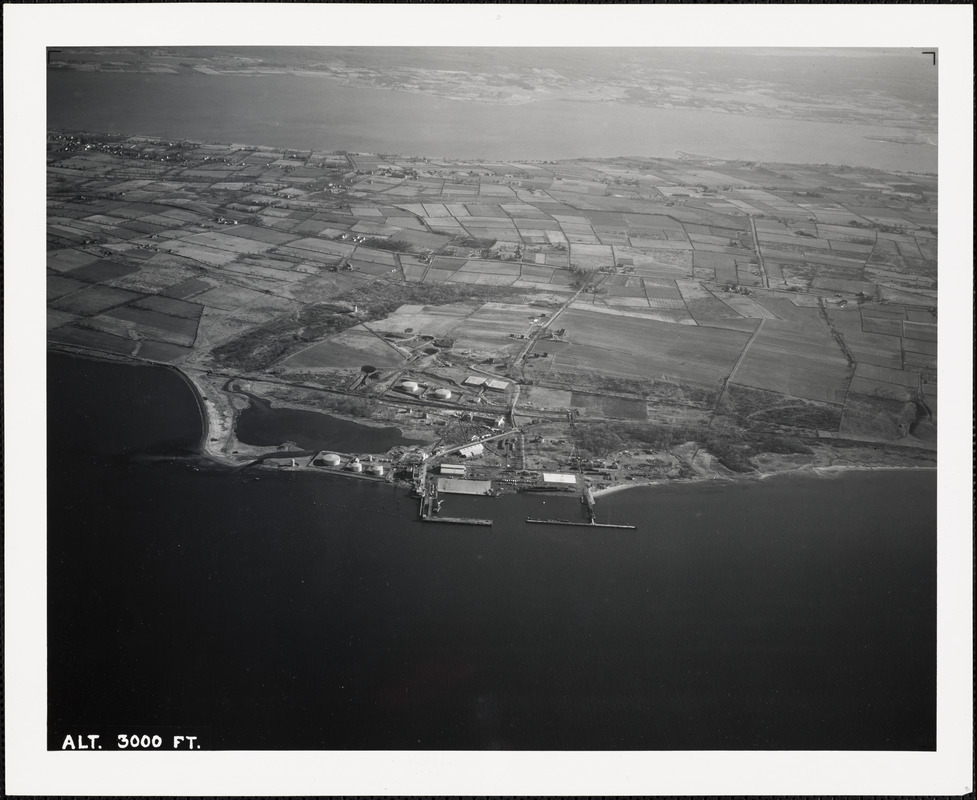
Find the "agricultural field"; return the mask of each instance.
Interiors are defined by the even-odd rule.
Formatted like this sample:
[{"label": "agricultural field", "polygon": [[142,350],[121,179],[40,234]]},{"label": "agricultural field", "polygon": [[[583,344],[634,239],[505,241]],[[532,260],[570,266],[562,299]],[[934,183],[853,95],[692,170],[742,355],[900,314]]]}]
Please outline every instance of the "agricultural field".
[{"label": "agricultural field", "polygon": [[568,343],[545,341],[535,347],[547,349],[555,369],[565,372],[603,372],[622,376],[693,384],[708,387],[717,387],[728,374],[749,337],[744,333],[673,324],[643,317],[611,315],[573,308],[560,317],[559,324],[566,327]]},{"label": "agricultural field", "polygon": [[377,367],[397,367],[404,363],[406,356],[395,347],[364,326],[358,326],[345,331],[324,341],[312,345],[285,359],[281,363],[290,370],[303,370],[325,368],[349,368],[370,365]]},{"label": "agricultural field", "polygon": [[[379,371],[372,382],[352,381],[353,391],[384,398],[400,373],[422,376],[427,386],[456,386],[473,374],[523,383],[520,404],[545,415],[574,409],[588,418],[672,425],[764,424],[858,436],[900,439],[935,422],[937,410],[937,200],[933,178],[826,166],[631,158],[538,163],[491,163],[159,141],[144,137],[50,132],[48,141],[47,324],[50,345],[175,365],[185,370],[227,370],[249,375],[302,375],[312,381],[371,365]],[[483,389],[460,392],[458,402],[498,407],[502,401]]]},{"label": "agricultural field", "polygon": [[814,312],[806,321],[789,321],[764,319],[734,374],[730,378],[731,383],[770,391],[791,397],[842,404],[844,400],[850,377],[849,365],[843,352],[818,314]]},{"label": "agricultural field", "polygon": [[455,339],[455,348],[460,350],[465,349],[472,351],[473,356],[494,356],[516,353],[526,345],[526,341],[513,338],[513,334],[526,336],[532,331],[532,320],[539,315],[533,308],[527,305],[515,305],[487,303],[458,324],[449,334]]}]

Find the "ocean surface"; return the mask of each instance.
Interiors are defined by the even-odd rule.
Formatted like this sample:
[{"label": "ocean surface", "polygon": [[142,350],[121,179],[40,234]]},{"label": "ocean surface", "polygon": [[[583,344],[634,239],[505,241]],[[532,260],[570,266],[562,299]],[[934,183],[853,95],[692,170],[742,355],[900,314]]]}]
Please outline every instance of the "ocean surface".
[{"label": "ocean surface", "polygon": [[488,105],[384,89],[348,87],[328,78],[294,75],[174,75],[53,71],[48,73],[47,127],[262,145],[303,150],[340,150],[480,160],[545,160],[626,156],[675,157],[678,150],[720,158],[793,163],[827,163],[908,172],[937,172],[937,147],[899,144],[865,138],[906,136],[902,128],[742,116],[702,110],[648,108],[611,103],[550,100],[520,106]]},{"label": "ocean surface", "polygon": [[190,455],[202,434],[197,405],[188,385],[175,371],[52,355],[48,356],[48,521],[49,747],[59,748],[66,732],[203,730],[207,746],[220,749],[923,750],[935,748],[936,634],[936,474],[899,471],[633,489],[597,501],[601,520],[637,524],[636,532],[526,525],[525,516],[574,518],[580,507],[571,497],[447,498],[445,513],[493,518],[492,529],[422,524],[406,491],[389,486],[315,474],[208,468]]}]

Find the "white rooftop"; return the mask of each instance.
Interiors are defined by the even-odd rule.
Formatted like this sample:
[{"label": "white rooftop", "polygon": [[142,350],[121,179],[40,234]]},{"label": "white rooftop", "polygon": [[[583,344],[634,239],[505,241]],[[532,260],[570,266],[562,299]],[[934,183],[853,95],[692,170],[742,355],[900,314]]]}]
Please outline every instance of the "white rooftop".
[{"label": "white rooftop", "polygon": [[576,484],[576,475],[563,473],[547,473],[543,472],[543,481],[549,483]]}]

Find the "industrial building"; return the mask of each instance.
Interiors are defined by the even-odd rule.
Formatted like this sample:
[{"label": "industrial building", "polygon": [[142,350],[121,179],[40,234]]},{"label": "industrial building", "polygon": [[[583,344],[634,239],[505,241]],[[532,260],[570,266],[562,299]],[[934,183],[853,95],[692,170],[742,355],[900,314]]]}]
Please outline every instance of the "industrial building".
[{"label": "industrial building", "polygon": [[476,443],[458,451],[463,457],[467,458],[481,456],[484,451],[484,445],[480,443]]},{"label": "industrial building", "polygon": [[483,386],[486,382],[486,378],[481,376],[469,376],[464,379],[462,383],[467,386],[476,387]]},{"label": "industrial building", "polygon": [[492,489],[492,483],[488,480],[466,480],[448,477],[439,477],[437,480],[437,489],[439,493],[453,494],[486,495],[490,494]]},{"label": "industrial building", "polygon": [[494,391],[504,391],[509,387],[509,382],[495,379],[488,379],[484,382],[486,387]]},{"label": "industrial building", "polygon": [[462,464],[440,464],[440,475],[453,476],[464,476],[466,473],[466,466]]},{"label": "industrial building", "polygon": [[544,483],[572,484],[576,484],[576,475],[569,473],[544,473],[542,475]]}]

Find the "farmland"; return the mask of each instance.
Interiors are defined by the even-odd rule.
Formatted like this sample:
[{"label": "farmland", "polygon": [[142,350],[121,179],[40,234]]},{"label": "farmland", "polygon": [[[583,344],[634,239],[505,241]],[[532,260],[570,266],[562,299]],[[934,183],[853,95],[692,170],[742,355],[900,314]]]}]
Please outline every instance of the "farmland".
[{"label": "farmland", "polygon": [[[242,378],[307,408],[319,391],[323,408],[336,408],[337,394],[367,401],[346,406],[426,432],[431,440],[461,438],[478,416],[538,426],[538,439],[574,443],[567,419],[593,424],[621,421],[615,442],[667,441],[687,435],[741,468],[745,462],[719,441],[736,435],[886,442],[925,449],[933,447],[937,412],[936,185],[934,177],[834,167],[650,158],[500,163],[308,151],[51,131],[48,138],[47,324],[49,347],[174,365],[206,388],[221,409],[235,407],[227,381]],[[552,466],[567,456],[558,446],[531,448],[540,464]],[[675,436],[637,435],[642,426],[669,428]]]},{"label": "farmland", "polygon": [[677,383],[688,383],[716,388],[728,374],[750,334],[697,326],[681,326],[642,317],[610,315],[573,308],[560,318],[560,325],[565,326],[570,343],[552,342],[544,345],[553,350],[550,354],[554,369],[572,372],[588,371],[640,378],[659,378]]}]

